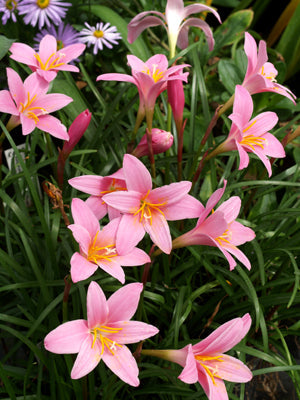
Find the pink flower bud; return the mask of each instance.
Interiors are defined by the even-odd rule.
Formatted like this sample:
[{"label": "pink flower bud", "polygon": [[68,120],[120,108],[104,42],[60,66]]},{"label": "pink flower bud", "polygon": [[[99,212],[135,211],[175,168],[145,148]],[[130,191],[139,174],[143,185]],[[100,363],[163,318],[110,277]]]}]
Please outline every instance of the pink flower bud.
[{"label": "pink flower bud", "polygon": [[69,141],[65,141],[63,147],[62,151],[64,159],[66,160],[71,152],[75,146],[79,141],[85,132],[88,127],[91,120],[91,114],[87,108],[86,110],[79,114],[75,119],[69,128],[68,132],[69,136]]},{"label": "pink flower bud", "polygon": [[181,129],[183,118],[183,113],[185,102],[184,91],[183,86],[183,82],[178,80],[170,80],[172,81],[168,81],[167,88],[168,98],[168,102],[170,103],[172,110],[178,133],[178,135]]},{"label": "pink flower bud", "polygon": [[[169,132],[160,129],[154,128],[153,128],[151,132],[152,134],[152,140],[153,154],[158,154],[166,151],[172,146],[173,142],[173,135]],[[147,140],[147,135],[145,134],[138,145],[132,153],[135,157],[140,157],[145,156],[149,154]]]}]

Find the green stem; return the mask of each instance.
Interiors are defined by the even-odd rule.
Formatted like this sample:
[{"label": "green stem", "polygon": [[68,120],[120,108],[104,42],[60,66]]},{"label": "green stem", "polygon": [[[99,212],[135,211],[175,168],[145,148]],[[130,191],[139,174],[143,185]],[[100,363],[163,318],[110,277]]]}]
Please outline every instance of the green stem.
[{"label": "green stem", "polygon": [[235,95],[233,94],[227,102],[218,109],[218,117],[219,117],[233,105]]}]

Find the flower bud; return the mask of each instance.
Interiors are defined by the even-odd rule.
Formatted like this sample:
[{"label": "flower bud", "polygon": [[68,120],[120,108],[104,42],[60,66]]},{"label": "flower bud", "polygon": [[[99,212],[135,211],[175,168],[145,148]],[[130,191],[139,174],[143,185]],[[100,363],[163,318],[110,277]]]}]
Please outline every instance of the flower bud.
[{"label": "flower bud", "polygon": [[[159,129],[153,128],[151,132],[152,134],[152,142],[153,154],[158,154],[166,151],[172,146],[173,142],[173,135],[169,132]],[[136,148],[133,150],[132,155],[139,158],[140,157],[145,156],[149,154],[148,147],[147,139],[147,135],[145,134]]]}]

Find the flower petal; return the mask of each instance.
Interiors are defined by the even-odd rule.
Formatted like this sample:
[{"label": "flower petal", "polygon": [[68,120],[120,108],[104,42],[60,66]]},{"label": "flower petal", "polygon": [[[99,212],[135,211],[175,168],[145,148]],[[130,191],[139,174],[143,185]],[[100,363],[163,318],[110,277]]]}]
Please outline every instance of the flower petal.
[{"label": "flower petal", "polygon": [[249,369],[244,363],[237,359],[228,355],[222,354],[222,362],[218,363],[217,375],[219,375],[221,379],[232,382],[249,382],[252,378],[252,373]]},{"label": "flower petal", "polygon": [[178,378],[184,382],[189,384],[196,383],[198,379],[197,364],[195,357],[193,352],[192,345],[188,345],[187,347],[188,351],[186,359],[186,363],[181,373],[178,377]]},{"label": "flower petal", "polygon": [[156,327],[146,323],[137,321],[121,321],[123,322],[118,322],[114,324],[109,323],[109,327],[123,328],[116,333],[110,334],[110,339],[118,343],[123,344],[136,343],[140,341],[140,340],[144,340],[152,336],[156,335],[159,331]]},{"label": "flower petal", "polygon": [[149,172],[142,162],[135,157],[129,154],[125,154],[123,160],[123,170],[128,191],[134,191],[139,192],[145,194],[152,189],[152,181],[151,176]]},{"label": "flower petal", "polygon": [[103,180],[103,176],[91,175],[82,175],[84,176],[80,176],[69,179],[68,182],[71,186],[85,193],[96,196],[100,196],[101,188],[101,184]]},{"label": "flower petal", "polygon": [[81,347],[72,369],[71,374],[71,379],[78,379],[86,375],[90,372],[97,366],[101,359],[101,346],[97,340],[92,348],[93,341],[93,337],[90,333],[86,338]]},{"label": "flower petal", "polygon": [[106,299],[105,295],[101,288],[96,282],[92,281],[88,287],[87,296],[87,313],[88,327],[91,329],[98,325],[105,324],[106,320],[107,320],[109,308]]},{"label": "flower petal", "polygon": [[79,225],[85,228],[90,235],[91,239],[93,239],[96,235],[99,230],[100,230],[100,226],[98,221],[97,218],[84,201],[78,198],[73,198],[71,205],[71,209],[73,218],[76,225]]},{"label": "flower petal", "polygon": [[139,219],[140,219],[139,215],[135,216],[128,214],[124,214],[121,218],[117,234],[116,246],[118,254],[121,255],[127,254],[132,251],[135,246],[141,241],[145,234],[145,230],[142,224]]},{"label": "flower petal", "polygon": [[74,283],[84,280],[88,278],[93,275],[96,270],[98,269],[98,265],[95,264],[87,260],[87,259],[77,252],[72,255],[70,262],[71,266],[70,274],[71,272],[71,278]]},{"label": "flower petal", "polygon": [[87,325],[87,321],[79,319],[79,320],[70,321],[63,324],[59,326],[53,330],[45,337],[44,341],[44,345],[47,350],[54,353],[59,354],[67,354],[78,353],[80,349],[82,344],[86,338],[89,334],[89,330]]}]

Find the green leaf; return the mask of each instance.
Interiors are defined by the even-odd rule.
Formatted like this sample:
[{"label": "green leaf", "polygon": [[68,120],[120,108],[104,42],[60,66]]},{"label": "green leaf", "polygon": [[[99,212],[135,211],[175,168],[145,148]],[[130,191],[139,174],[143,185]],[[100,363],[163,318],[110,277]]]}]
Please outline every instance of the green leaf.
[{"label": "green leaf", "polygon": [[6,55],[9,49],[14,42],[16,40],[6,38],[5,36],[1,35],[0,36],[0,60]]},{"label": "green leaf", "polygon": [[151,56],[146,45],[141,37],[138,37],[132,45],[127,40],[127,27],[128,23],[121,17],[115,12],[111,9],[107,7],[98,5],[93,5],[89,6],[85,6],[81,8],[91,12],[102,20],[110,23],[115,26],[122,37],[123,42],[129,50],[131,54],[132,54],[145,61]]},{"label": "green leaf", "polygon": [[218,64],[218,70],[220,78],[221,81],[229,93],[233,94],[235,90],[235,86],[242,83],[242,78],[240,70],[232,60],[221,59]]},{"label": "green leaf", "polygon": [[287,64],[287,69],[286,80],[292,76],[299,71],[300,67],[300,26],[299,22],[300,16],[300,3],[295,11],[286,28],[276,48],[280,52],[284,58]]},{"label": "green leaf", "polygon": [[223,47],[230,44],[234,43],[237,39],[242,37],[244,35],[244,31],[249,27],[252,21],[253,17],[253,11],[249,10],[241,10],[243,11],[238,11],[229,16],[225,22],[220,26],[216,30],[214,34],[215,44],[214,49],[210,55],[210,57],[214,56]]}]

